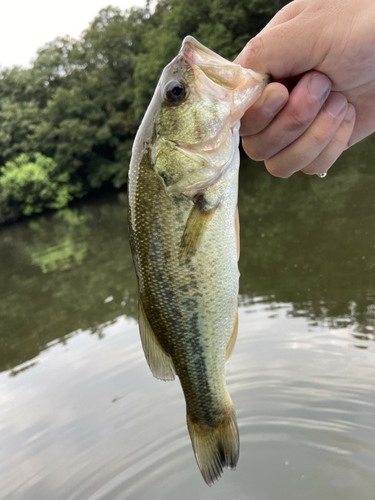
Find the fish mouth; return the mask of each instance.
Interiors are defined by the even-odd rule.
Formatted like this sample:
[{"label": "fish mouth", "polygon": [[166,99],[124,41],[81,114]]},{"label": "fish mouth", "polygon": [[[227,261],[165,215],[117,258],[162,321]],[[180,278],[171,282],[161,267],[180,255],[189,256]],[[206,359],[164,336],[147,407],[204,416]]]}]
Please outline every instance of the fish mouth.
[{"label": "fish mouth", "polygon": [[184,58],[186,62],[193,69],[196,85],[204,87],[205,91],[217,96],[220,99],[226,99],[231,101],[231,111],[232,123],[240,119],[248,107],[252,105],[258,98],[269,81],[269,75],[261,74],[229,61],[207,48],[191,36],[187,36],[183,41],[180,53]]},{"label": "fish mouth", "polygon": [[192,65],[198,65],[203,69],[207,67],[214,67],[232,64],[227,60],[221,56],[200,43],[196,39],[191,36],[188,36],[184,38],[180,52],[188,62]]},{"label": "fish mouth", "polygon": [[269,80],[269,75],[258,73],[250,69],[244,68],[238,64],[231,62],[203,45],[191,36],[186,36],[183,41],[180,53],[184,56],[185,60],[191,65],[197,65],[208,77],[212,77],[223,86],[233,90],[238,87],[238,83],[243,83],[249,79],[254,80],[253,84],[267,84]]},{"label": "fish mouth", "polygon": [[199,130],[198,124],[205,127],[204,132],[194,136],[193,142],[189,135],[171,136],[167,141],[186,158],[188,165],[196,165],[195,169],[191,168],[165,187],[168,194],[183,194],[192,200],[198,194],[217,182],[232,168],[237,169],[240,120],[248,107],[260,96],[268,81],[268,77],[229,61],[204,46],[189,35],[184,40],[179,53],[164,70],[159,86],[162,93],[170,81],[185,81],[189,89],[189,96],[183,103],[185,111],[189,113],[189,102],[191,102],[192,110],[190,121],[194,130]]}]

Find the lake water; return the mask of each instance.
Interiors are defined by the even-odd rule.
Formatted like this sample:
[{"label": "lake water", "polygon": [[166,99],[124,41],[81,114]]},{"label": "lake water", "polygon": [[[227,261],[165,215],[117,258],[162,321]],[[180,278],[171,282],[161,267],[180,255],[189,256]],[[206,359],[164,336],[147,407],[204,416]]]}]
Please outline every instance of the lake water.
[{"label": "lake water", "polygon": [[225,471],[223,478],[211,488],[206,486],[196,465],[185,423],[185,405],[179,382],[161,382],[153,378],[143,357],[136,319],[137,287],[127,240],[126,221],[126,195],[122,193],[79,204],[70,209],[0,229],[0,500],[56,500],[175,499],[328,500],[374,500],[375,492],[375,140],[369,140],[347,152],[324,179],[298,174],[285,181],[271,177],[260,164],[242,164],[239,205],[241,221],[240,300],[238,341],[227,367],[227,382],[237,413],[241,442],[240,460],[236,471]]}]

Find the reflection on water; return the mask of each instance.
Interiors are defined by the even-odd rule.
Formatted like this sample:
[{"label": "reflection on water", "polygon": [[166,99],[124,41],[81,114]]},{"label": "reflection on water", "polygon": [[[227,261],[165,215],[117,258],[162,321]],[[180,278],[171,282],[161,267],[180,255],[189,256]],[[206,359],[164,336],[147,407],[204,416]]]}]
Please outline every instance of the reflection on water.
[{"label": "reflection on water", "polygon": [[262,296],[276,302],[287,302],[292,304],[291,314],[307,316],[313,322],[325,321],[331,327],[353,322],[363,334],[372,331],[375,325],[374,309],[375,297],[375,178],[373,168],[358,167],[350,168],[344,167],[324,179],[295,176],[287,181],[280,181],[261,175],[254,178],[243,176],[241,184],[240,211],[242,220],[241,233],[241,291],[245,296],[245,303],[253,297]]},{"label": "reflection on water", "polygon": [[238,499],[304,498],[372,499],[375,486],[375,214],[375,179],[372,162],[375,146],[369,141],[349,152],[325,179],[297,175],[286,181],[270,177],[261,166],[243,166],[240,185],[241,251],[240,327],[237,345],[227,368],[228,386],[237,410],[241,436],[241,456],[237,472],[225,475],[218,485],[208,489],[197,470],[186,429],[184,400],[178,383],[162,383],[152,378],[141,350],[136,321],[136,285],[126,234],[126,197],[123,193],[78,205],[68,210],[0,229],[0,499],[114,499],[223,498],[233,494]]},{"label": "reflection on water", "polygon": [[[60,211],[53,216],[54,221],[63,221],[64,232],[58,223],[53,225],[50,219],[41,219],[30,222],[29,226],[32,231],[33,236],[33,240],[31,245],[27,247],[32,264],[40,268],[43,274],[55,271],[62,271],[67,270],[76,265],[82,264],[83,260],[87,255],[88,249],[88,244],[87,237],[89,232],[83,221],[89,219],[89,214],[80,217],[77,211],[66,209]],[[53,244],[51,244],[51,230],[55,232],[55,237],[52,238]]]},{"label": "reflection on water", "polygon": [[[1,287],[0,294],[0,370],[11,368],[33,357],[50,342],[56,339],[63,339],[72,332],[85,329],[99,334],[104,324],[114,321],[120,314],[136,318],[136,284],[127,242],[126,227],[126,196],[122,193],[116,198],[105,198],[99,203],[84,205],[25,223],[3,228],[0,232]],[[108,296],[113,296],[114,301],[106,302]]]}]

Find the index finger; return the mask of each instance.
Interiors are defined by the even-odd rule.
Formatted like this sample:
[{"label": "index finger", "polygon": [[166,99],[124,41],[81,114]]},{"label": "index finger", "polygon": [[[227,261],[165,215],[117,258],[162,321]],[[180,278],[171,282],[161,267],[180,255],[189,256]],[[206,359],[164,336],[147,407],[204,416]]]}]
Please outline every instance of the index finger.
[{"label": "index finger", "polygon": [[247,110],[241,121],[240,135],[245,136],[257,134],[266,128],[275,116],[285,105],[288,99],[289,94],[288,91],[284,85],[275,82],[267,85],[259,99]]}]

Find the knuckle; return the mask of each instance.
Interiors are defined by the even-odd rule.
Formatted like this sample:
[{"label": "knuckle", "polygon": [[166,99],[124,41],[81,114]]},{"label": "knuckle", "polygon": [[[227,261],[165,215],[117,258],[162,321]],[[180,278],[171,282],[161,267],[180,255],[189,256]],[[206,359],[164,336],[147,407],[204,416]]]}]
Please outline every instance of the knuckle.
[{"label": "knuckle", "polygon": [[286,127],[287,131],[292,133],[299,132],[306,130],[309,126],[313,120],[315,116],[311,116],[302,109],[295,109],[290,111],[290,121]]},{"label": "knuckle", "polygon": [[316,127],[311,129],[310,134],[310,140],[313,145],[320,144],[326,142],[327,142],[327,135],[328,137],[327,131],[320,127]]},{"label": "knuckle", "polygon": [[263,152],[259,146],[259,145],[258,141],[254,141],[252,137],[244,137],[242,140],[242,145],[243,149],[248,156],[253,160],[257,161],[261,161],[265,159],[264,153]]},{"label": "knuckle", "polygon": [[283,178],[287,178],[291,176],[293,172],[290,172],[284,169],[279,165],[278,165],[276,161],[272,159],[269,159],[264,161],[267,170],[270,174],[276,177]]},{"label": "knuckle", "polygon": [[352,124],[349,123],[345,121],[343,121],[337,131],[335,135],[333,136],[332,141],[337,146],[335,147],[343,149],[346,147],[350,140],[352,134],[353,128]]},{"label": "knuckle", "polygon": [[245,51],[253,60],[253,58],[258,59],[261,55],[262,54],[264,49],[264,45],[263,40],[261,35],[259,35],[249,40],[246,45]]},{"label": "knuckle", "polygon": [[340,156],[347,146],[352,129],[347,127],[344,122],[339,128],[328,144],[314,161],[313,161],[302,170],[305,174],[309,175],[318,174],[327,171]]}]

